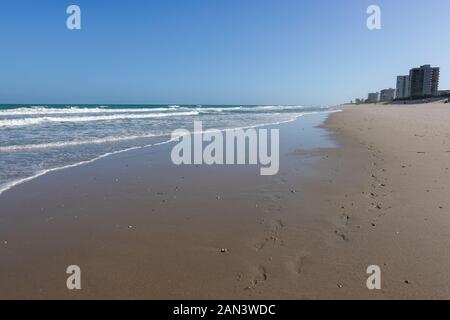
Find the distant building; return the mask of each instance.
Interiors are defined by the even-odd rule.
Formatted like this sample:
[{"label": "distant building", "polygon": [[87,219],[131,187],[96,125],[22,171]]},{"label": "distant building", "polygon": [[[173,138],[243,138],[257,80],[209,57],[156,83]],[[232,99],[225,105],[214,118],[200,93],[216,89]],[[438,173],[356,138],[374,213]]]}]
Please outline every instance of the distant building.
[{"label": "distant building", "polygon": [[355,102],[357,105],[362,104],[364,103],[364,99],[357,98]]},{"label": "distant building", "polygon": [[375,103],[379,102],[379,93],[377,92],[375,93],[369,93],[368,96],[367,102],[370,103]]},{"label": "distant building", "polygon": [[405,75],[403,76],[399,76],[397,77],[396,94],[396,98],[398,99],[402,99],[410,97],[410,79],[409,75]]},{"label": "distant building", "polygon": [[440,90],[438,93],[439,97],[440,96],[450,95],[450,90]]},{"label": "distant building", "polygon": [[410,97],[438,96],[439,79],[440,73],[440,69],[436,67],[431,67],[431,65],[425,65],[418,68],[414,68],[410,70]]},{"label": "distant building", "polygon": [[380,101],[383,102],[391,101],[395,99],[395,95],[396,91],[395,89],[390,88],[388,89],[381,90],[380,97]]}]

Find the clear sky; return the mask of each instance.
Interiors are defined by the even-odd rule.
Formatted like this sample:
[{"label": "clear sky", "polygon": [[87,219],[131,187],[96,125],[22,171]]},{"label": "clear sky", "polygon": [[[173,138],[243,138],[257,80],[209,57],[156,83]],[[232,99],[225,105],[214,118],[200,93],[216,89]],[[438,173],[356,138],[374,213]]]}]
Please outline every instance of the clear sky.
[{"label": "clear sky", "polygon": [[[258,104],[296,104],[319,105],[341,103],[387,87],[395,87],[396,75],[407,74],[411,67],[428,64],[441,67],[441,89],[450,89],[450,0],[175,0],[57,0],[2,0],[0,6],[0,103],[66,103],[70,104],[93,103],[129,103]],[[82,12],[82,31],[69,31],[66,27],[66,8],[71,4],[80,5]],[[382,30],[370,32],[366,26],[366,9],[371,4],[378,4],[382,10]]]}]

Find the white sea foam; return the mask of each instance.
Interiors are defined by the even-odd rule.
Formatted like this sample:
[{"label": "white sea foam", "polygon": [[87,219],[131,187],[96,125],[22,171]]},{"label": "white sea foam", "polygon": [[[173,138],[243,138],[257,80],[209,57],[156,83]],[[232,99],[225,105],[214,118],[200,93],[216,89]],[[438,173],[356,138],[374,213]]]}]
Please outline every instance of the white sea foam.
[{"label": "white sea foam", "polygon": [[32,176],[13,181],[0,186],[0,196],[4,192],[16,186],[21,184],[35,179],[48,173],[75,167],[94,162],[100,159],[104,158],[108,156],[125,152],[141,148],[142,147],[133,147],[122,150],[108,153],[106,153],[91,160],[83,161],[73,164],[59,167],[40,171],[36,173]]},{"label": "white sea foam", "polygon": [[242,110],[247,111],[278,110],[292,110],[304,108],[303,106],[257,106],[223,107],[218,106],[204,107],[200,106],[192,107],[187,106],[171,105],[173,106],[163,107],[145,108],[141,107],[129,108],[119,108],[115,109],[107,106],[89,107],[68,106],[64,108],[54,108],[43,106],[22,107],[22,108],[0,110],[0,116],[40,115],[88,114],[102,113],[100,114],[109,113],[140,113],[159,112],[163,111],[172,112],[175,110],[194,110],[200,112],[213,112],[236,111]]},{"label": "white sea foam", "polygon": [[193,110],[195,110],[202,113],[209,112],[218,112],[231,111],[235,111],[242,110],[242,107],[198,107]]},{"label": "white sea foam", "polygon": [[10,109],[0,110],[0,116],[10,116],[31,115],[62,114],[71,114],[102,113],[100,114],[109,113],[147,113],[152,112],[171,111],[175,108],[170,108],[170,109],[162,107],[148,108],[133,108],[119,109],[109,108],[109,110],[107,106],[101,106],[93,108],[87,108],[72,106],[74,107],[58,108],[36,107],[27,107],[14,109]]},{"label": "white sea foam", "polygon": [[[73,164],[63,166],[40,171],[29,177],[24,178],[8,182],[8,183],[0,185],[0,195],[6,191],[16,186],[44,175],[48,173],[79,166],[91,163],[109,156],[122,153],[133,150],[170,143],[175,140],[171,139],[166,141],[154,144],[148,144],[148,145],[132,147],[116,151],[103,154],[90,160],[83,161]],[[323,111],[306,112],[294,115],[290,119],[268,123],[259,124],[242,127],[221,129],[223,131],[227,131],[231,130],[253,128],[274,125],[291,122],[302,116],[310,114],[327,113],[339,112],[342,110],[331,110]],[[57,147],[73,143],[88,144],[97,141],[100,143],[98,138],[98,140],[71,142],[57,142],[52,145],[50,142],[47,147]],[[26,147],[35,148],[45,148],[44,144],[39,145],[17,146],[9,146],[1,147],[1,151],[9,152],[14,150],[6,148],[22,148]],[[120,139],[131,139],[144,138],[147,136],[131,136],[129,137],[112,137],[104,139],[104,143],[113,142],[112,139],[118,139],[117,141],[121,141]]]},{"label": "white sea foam", "polygon": [[228,107],[221,107],[217,106],[213,107],[199,107],[194,110],[196,110],[202,112],[219,112],[234,111],[257,112],[272,111],[276,111],[297,110],[301,111],[300,110],[306,108],[303,106],[285,106],[279,105],[281,106],[250,106]]},{"label": "white sea foam", "polygon": [[144,114],[119,114],[113,115],[91,116],[86,116],[56,117],[37,117],[14,119],[8,119],[0,120],[0,127],[14,127],[23,126],[38,125],[48,123],[79,122],[106,121],[116,120],[139,119],[155,118],[159,118],[177,116],[191,116],[200,114],[198,111],[190,111],[188,112],[158,113]]},{"label": "white sea foam", "polygon": [[76,146],[85,145],[105,144],[108,143],[120,142],[134,140],[161,136],[163,135],[149,134],[145,134],[141,135],[121,136],[114,136],[97,139],[78,140],[72,141],[62,141],[47,143],[39,144],[17,145],[4,146],[0,146],[0,152],[19,152],[36,150],[43,149],[60,148]]},{"label": "white sea foam", "polygon": [[259,112],[266,111],[277,111],[296,110],[300,110],[305,108],[304,106],[298,105],[293,106],[295,105],[290,106],[284,105],[275,106],[263,105],[265,106],[260,106],[248,107],[250,106],[241,107],[242,109],[240,110],[249,111]]},{"label": "white sea foam", "polygon": [[14,187],[42,176],[52,172],[60,171],[60,170],[77,167],[83,165],[95,162],[101,159],[114,155],[119,154],[130,151],[155,146],[163,145],[174,141],[174,139],[169,139],[169,140],[153,144],[149,144],[141,146],[132,147],[116,151],[103,154],[90,160],[82,161],[72,164],[40,171],[29,177],[24,178],[12,181],[6,184],[0,185],[0,195],[6,191]]},{"label": "white sea foam", "polygon": [[[119,136],[114,136],[96,139],[92,139],[71,141],[60,141],[48,143],[36,144],[18,145],[0,146],[0,152],[19,152],[36,150],[43,149],[60,148],[84,145],[90,145],[111,143],[156,137],[160,136],[164,136],[164,134],[143,134],[141,135]],[[252,126],[240,127],[240,129],[244,129],[264,126],[280,124],[296,120],[298,117],[309,114],[315,114],[321,112],[309,112],[294,116],[291,119],[279,122],[275,122],[259,124]],[[230,129],[223,129],[226,130],[232,130],[236,128],[232,128]],[[330,112],[337,112],[335,111],[327,111]]]}]

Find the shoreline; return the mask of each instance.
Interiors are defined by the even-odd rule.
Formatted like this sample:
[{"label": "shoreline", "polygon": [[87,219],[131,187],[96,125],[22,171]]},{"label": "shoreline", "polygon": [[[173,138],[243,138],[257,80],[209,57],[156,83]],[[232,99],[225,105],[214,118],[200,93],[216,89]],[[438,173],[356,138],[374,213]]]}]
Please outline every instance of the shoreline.
[{"label": "shoreline", "polygon": [[[111,152],[106,153],[98,156],[92,159],[79,162],[59,167],[43,170],[36,173],[32,176],[9,182],[0,188],[0,200],[2,194],[18,185],[28,182],[45,175],[49,173],[72,168],[92,163],[102,159],[106,157],[112,156],[126,152],[150,147],[173,142],[173,139],[170,138],[170,134],[161,134],[163,135],[147,137],[153,139],[167,138],[170,139],[165,141],[154,143],[149,144],[142,146],[137,146]],[[259,124],[258,125],[241,127],[231,128],[219,129],[219,131],[224,132],[232,130],[255,128],[260,128],[279,125],[295,121],[299,118],[305,116],[317,114],[331,114],[335,112],[339,112],[342,110],[333,110],[331,109],[327,111],[308,112],[298,116],[290,120],[283,121],[279,122]],[[131,140],[144,138],[143,137],[139,137],[131,139]],[[200,132],[205,134],[205,131]]]},{"label": "shoreline", "polygon": [[[2,195],[0,234],[0,298],[67,299],[325,299],[444,299],[450,297],[449,264],[450,228],[448,190],[450,179],[447,164],[450,148],[446,119],[450,112],[443,103],[417,106],[341,106],[344,111],[325,116],[301,117],[295,121],[277,126],[281,129],[280,174],[272,177],[260,177],[255,166],[172,167],[168,162],[170,144],[122,153],[87,165],[60,171],[21,185]],[[79,263],[83,273],[83,291],[67,292],[65,267]],[[367,266],[379,265],[382,272],[382,290],[369,291],[366,286]]]},{"label": "shoreline", "polygon": [[[259,260],[268,258],[267,252],[283,246],[280,232],[285,228],[281,219],[269,218],[284,208],[284,196],[294,197],[293,185],[289,186],[282,176],[260,177],[258,166],[188,166],[176,167],[170,164],[170,143],[159,147],[134,150],[85,165],[55,172],[21,185],[2,195],[2,223],[0,227],[0,243],[7,243],[0,247],[3,262],[0,297],[69,298],[74,294],[65,290],[65,268],[70,264],[79,263],[91,286],[75,296],[82,298],[177,298],[202,297],[207,298],[264,297],[268,293],[260,292],[259,283],[268,276],[267,265]],[[306,149],[318,145],[329,146],[324,131],[314,127],[321,124],[328,114],[319,114],[300,118],[284,124],[274,126],[287,133],[280,142],[284,155],[294,153],[300,140]],[[296,175],[302,175],[311,161],[307,155],[282,156],[284,176],[292,175],[292,169],[297,170]],[[220,282],[223,289],[216,288],[212,290],[201,289],[201,283],[209,278],[208,282]],[[145,285],[136,283],[130,275],[141,273]],[[188,270],[196,270],[188,274],[178,269],[180,263]],[[38,265],[37,270],[27,270],[26,265]],[[144,292],[138,294],[132,290],[143,286]],[[283,196],[272,188],[281,185]],[[109,268],[119,265],[119,274]],[[221,248],[226,248],[229,253],[221,254]],[[186,287],[194,291],[190,294],[186,293]],[[33,279],[30,284],[25,278]],[[296,159],[303,159],[304,165]]]}]

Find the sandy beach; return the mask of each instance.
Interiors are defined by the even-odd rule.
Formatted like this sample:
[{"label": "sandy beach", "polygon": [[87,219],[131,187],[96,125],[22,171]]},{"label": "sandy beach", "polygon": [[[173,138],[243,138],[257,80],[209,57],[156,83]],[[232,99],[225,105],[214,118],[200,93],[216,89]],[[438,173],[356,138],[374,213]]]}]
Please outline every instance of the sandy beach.
[{"label": "sandy beach", "polygon": [[[280,173],[272,177],[261,177],[257,166],[174,166],[170,160],[171,144],[125,152],[82,166],[54,172],[14,187],[0,196],[0,298],[41,299],[51,298],[66,299],[331,299],[450,299],[450,171],[450,109],[448,104],[436,103],[416,105],[388,105],[338,106],[344,111],[326,115],[304,116],[293,122],[280,125],[281,149]],[[82,291],[69,291],[66,287],[66,267],[78,264],[82,270]],[[368,291],[366,268],[371,265],[379,265],[382,273],[382,290]]]}]

